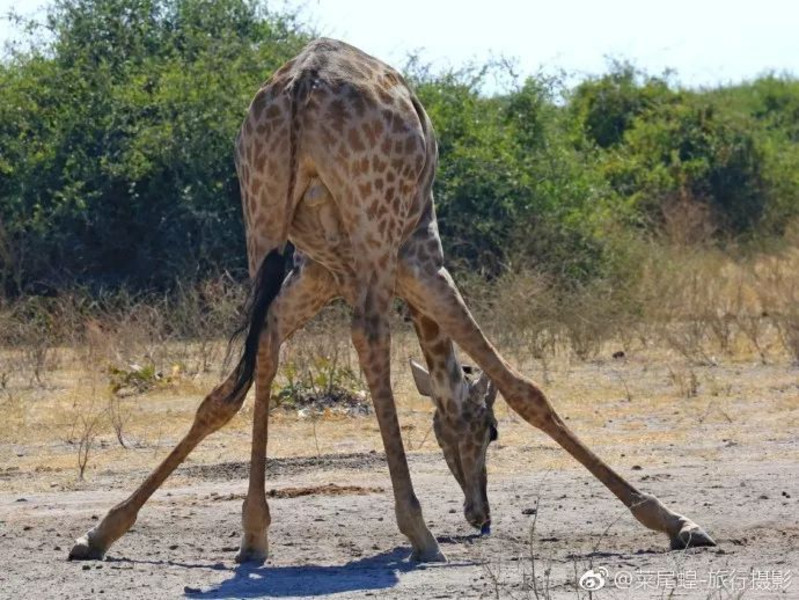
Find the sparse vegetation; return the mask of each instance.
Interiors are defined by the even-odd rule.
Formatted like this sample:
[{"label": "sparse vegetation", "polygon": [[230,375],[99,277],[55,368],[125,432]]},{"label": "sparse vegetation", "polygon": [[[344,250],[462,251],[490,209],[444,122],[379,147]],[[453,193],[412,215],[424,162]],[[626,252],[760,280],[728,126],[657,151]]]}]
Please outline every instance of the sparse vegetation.
[{"label": "sparse vegetation", "polygon": [[86,469],[88,465],[90,453],[95,444],[98,431],[99,421],[99,416],[95,415],[77,414],[74,431],[77,437],[72,442],[76,447],[78,472],[78,479],[83,480]]},{"label": "sparse vegetation", "polygon": [[122,401],[118,396],[114,395],[109,400],[106,410],[107,416],[119,444],[124,448],[128,447],[124,438],[124,429],[127,423],[130,419],[130,413],[122,403]]},{"label": "sparse vegetation", "polygon": [[[437,73],[417,59],[404,68],[435,123],[440,145],[440,166],[435,192],[446,256],[479,320],[506,355],[541,366],[545,385],[553,382],[552,364],[606,359],[619,350],[628,358],[655,349],[666,352],[672,375],[661,377],[676,396],[687,400],[724,387],[696,373],[710,365],[753,357],[763,364],[799,360],[799,254],[796,249],[799,84],[789,77],[770,76],[713,90],[685,90],[668,77],[653,77],[621,62],[569,89],[560,78],[530,77],[489,98],[480,83],[503,64]],[[59,0],[42,23],[29,23],[30,31],[49,33],[10,50],[0,68],[0,146],[0,397],[15,423],[26,423],[29,398],[64,387],[63,377],[91,379],[93,394],[107,394],[103,419],[74,408],[83,430],[91,433],[80,451],[87,462],[92,436],[110,435],[124,450],[139,400],[159,394],[197,393],[215,380],[245,296],[244,248],[237,187],[230,157],[232,139],[257,84],[313,35],[294,16],[267,11],[255,3],[157,0],[153,2]],[[337,304],[282,350],[282,368],[273,390],[273,406],[322,413],[332,405],[364,406],[364,385],[350,347],[347,311]],[[620,374],[614,381],[630,404],[641,394]],[[398,306],[394,328],[403,340],[409,329]],[[418,427],[418,445],[425,443],[430,427]]]},{"label": "sparse vegetation", "polygon": [[[799,348],[799,81],[776,74],[716,89],[684,90],[672,76],[651,76],[623,62],[567,88],[565,78],[536,76],[520,80],[503,71],[508,87],[493,97],[482,93],[482,82],[506,68],[501,63],[436,73],[416,58],[404,70],[433,119],[440,142],[440,165],[435,192],[446,256],[478,320],[509,362],[542,379],[565,421],[635,484],[673,478],[669,489],[718,516],[720,540],[739,559],[782,565],[796,545],[789,532],[771,532],[761,514],[790,514],[797,423],[796,372]],[[127,486],[168,452],[190,424],[198,401],[220,379],[228,335],[234,330],[246,295],[243,233],[231,149],[236,131],[257,85],[314,34],[295,17],[247,0],[55,0],[40,23],[22,23],[32,35],[26,44],[10,48],[0,63],[0,405],[3,415],[1,481],[7,493]],[[530,428],[500,402],[495,409],[502,437],[491,449],[490,492],[513,496],[533,516],[527,541],[516,525],[488,540],[499,551],[482,561],[487,588],[496,597],[595,597],[576,583],[602,554],[592,538],[581,546],[541,535],[536,521],[540,508],[572,517],[558,522],[569,531],[609,498],[577,487],[576,466],[548,440],[531,442]],[[315,453],[318,466],[347,452],[382,471],[351,471],[361,477],[384,477],[380,431],[373,419],[355,419],[371,407],[351,344],[347,308],[336,303],[284,345],[272,395],[270,467]],[[371,549],[345,541],[365,529],[386,532],[358,511],[335,510],[335,518],[299,516],[304,528],[281,549],[337,544],[342,566],[309,565],[319,593],[367,555],[369,585],[397,576],[397,554],[379,563],[391,534],[371,533]],[[428,469],[426,487],[441,495],[444,483],[430,417],[432,404],[411,390],[406,358],[420,355],[403,307],[399,302],[393,315],[392,375],[403,436],[414,470]],[[204,469],[225,472],[225,495],[249,450],[252,407],[248,403],[226,428],[205,440],[168,484],[179,486]],[[74,509],[41,510],[38,500],[27,507],[36,527],[8,518],[8,542],[51,560],[52,532],[67,535]],[[520,472],[556,467],[571,494],[530,505],[514,479]],[[198,515],[198,505],[224,499],[203,487],[150,506],[164,521]],[[315,484],[269,492],[285,502],[300,495],[384,494],[389,486]],[[650,544],[642,534],[607,559],[639,568],[667,564],[670,555],[630,551]],[[162,568],[186,565],[176,541],[167,560],[151,560],[149,587],[170,594]],[[679,554],[673,561],[704,556],[707,568],[719,566],[719,554]],[[197,585],[226,571],[217,567],[197,570]],[[10,564],[11,578],[29,570],[30,557]],[[592,537],[607,524],[605,513],[584,530]],[[64,560],[36,571],[51,581]],[[10,509],[22,516],[29,500],[20,494]],[[456,560],[452,572],[478,574]],[[139,545],[140,553],[156,557],[160,550]],[[57,581],[87,583],[60,572]],[[694,468],[714,463],[725,470]]]},{"label": "sparse vegetation", "polygon": [[365,385],[360,378],[351,368],[338,365],[338,355],[331,356],[318,356],[305,364],[299,364],[294,362],[284,363],[282,369],[284,383],[276,385],[272,395],[272,407],[299,411],[303,414],[310,412],[342,411],[346,414],[366,414],[370,412]]}]

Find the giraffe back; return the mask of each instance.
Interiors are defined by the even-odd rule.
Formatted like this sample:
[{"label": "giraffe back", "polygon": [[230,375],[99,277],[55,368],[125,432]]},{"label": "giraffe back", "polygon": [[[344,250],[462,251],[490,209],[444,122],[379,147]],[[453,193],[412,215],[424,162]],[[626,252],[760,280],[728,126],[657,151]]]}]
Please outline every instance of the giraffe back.
[{"label": "giraffe back", "polygon": [[351,46],[334,40],[318,39],[278,70],[256,94],[237,140],[236,161],[242,191],[250,265],[253,273],[265,252],[289,239],[301,250],[336,273],[354,269],[353,244],[360,253],[399,247],[426,219],[432,218],[432,186],[437,157],[436,143],[429,117],[400,74],[389,66]]}]

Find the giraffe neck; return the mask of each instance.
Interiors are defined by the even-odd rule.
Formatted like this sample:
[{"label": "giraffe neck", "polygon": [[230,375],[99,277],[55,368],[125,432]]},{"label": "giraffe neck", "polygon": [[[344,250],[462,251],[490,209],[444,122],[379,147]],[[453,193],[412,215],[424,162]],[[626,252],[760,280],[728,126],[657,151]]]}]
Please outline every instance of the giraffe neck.
[{"label": "giraffe neck", "polygon": [[435,398],[439,399],[442,404],[441,408],[446,415],[455,417],[462,413],[463,406],[468,390],[468,385],[462,365],[458,359],[452,342],[448,340],[446,344],[447,350],[443,353],[434,353],[429,355],[425,352],[425,356],[429,369]]},{"label": "giraffe neck", "polygon": [[454,418],[462,413],[463,404],[468,394],[468,383],[462,366],[457,357],[452,340],[446,336],[436,323],[412,309],[413,321],[429,373],[432,396],[443,414]]}]

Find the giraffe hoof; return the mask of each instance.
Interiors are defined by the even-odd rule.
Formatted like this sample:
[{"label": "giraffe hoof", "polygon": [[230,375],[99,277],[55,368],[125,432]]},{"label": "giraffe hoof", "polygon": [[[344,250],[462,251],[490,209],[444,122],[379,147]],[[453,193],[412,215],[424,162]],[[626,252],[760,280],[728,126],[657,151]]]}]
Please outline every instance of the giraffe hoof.
[{"label": "giraffe hoof", "polygon": [[105,549],[95,544],[94,545],[87,534],[76,541],[70,552],[67,560],[102,560],[105,553]]},{"label": "giraffe hoof", "polygon": [[240,544],[240,548],[235,557],[235,561],[241,564],[245,563],[252,564],[262,564],[267,560],[268,554],[268,540],[266,534],[252,534],[244,533]]},{"label": "giraffe hoof", "polygon": [[491,522],[487,522],[482,525],[482,526],[480,530],[480,534],[481,536],[486,535],[490,535],[491,533]]},{"label": "giraffe hoof", "polygon": [[265,563],[267,559],[267,554],[265,551],[255,548],[241,548],[237,553],[235,557],[235,562],[241,564],[261,565]]},{"label": "giraffe hoof", "polygon": [[698,547],[710,547],[718,545],[701,527],[692,522],[687,522],[676,534],[671,537],[671,549],[674,550]]},{"label": "giraffe hoof", "polygon": [[444,563],[448,562],[446,557],[441,551],[437,545],[429,550],[420,550],[414,549],[411,555],[411,561],[422,563]]}]

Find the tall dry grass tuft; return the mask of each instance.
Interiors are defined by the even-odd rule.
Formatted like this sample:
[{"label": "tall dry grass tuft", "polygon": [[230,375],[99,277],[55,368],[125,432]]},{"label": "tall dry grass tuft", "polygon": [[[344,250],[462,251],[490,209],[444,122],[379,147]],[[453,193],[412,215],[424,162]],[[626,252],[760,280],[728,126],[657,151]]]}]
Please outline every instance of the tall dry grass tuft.
[{"label": "tall dry grass tuft", "polygon": [[747,257],[736,259],[715,249],[668,248],[646,263],[638,288],[643,320],[656,328],[656,341],[664,344],[695,364],[716,364],[718,356],[747,356],[754,353],[762,362],[787,356],[794,360],[799,358],[792,344],[796,339],[795,332],[799,332],[799,311],[796,306],[799,295],[799,253],[794,248],[777,254]]},{"label": "tall dry grass tuft", "polygon": [[[674,372],[732,357],[755,358],[762,362],[785,360],[799,361],[799,246],[759,255],[729,254],[711,246],[638,242],[629,251],[630,258],[612,276],[565,288],[554,279],[533,270],[517,269],[491,282],[465,277],[459,278],[467,300],[483,328],[505,353],[522,362],[534,361],[541,365],[545,382],[550,378],[552,360],[564,357],[580,361],[628,354],[640,346],[666,349],[687,364]],[[245,297],[246,287],[224,276],[212,281],[180,286],[171,295],[143,295],[120,291],[96,295],[80,289],[54,297],[0,301],[0,396],[7,404],[27,391],[57,384],[52,378],[57,368],[94,373],[112,390],[120,381],[152,374],[151,383],[219,377],[225,353],[227,333],[233,330]],[[350,341],[348,308],[335,302],[284,346],[281,359],[296,374],[311,374],[311,379],[329,382],[344,373],[360,379],[360,371]],[[408,354],[417,352],[405,311],[398,305],[394,315],[395,343],[393,348],[395,369],[403,372]],[[126,416],[122,406],[109,406],[106,414],[121,445]],[[690,377],[686,385],[674,384],[690,396]],[[281,372],[278,385],[286,386],[285,372]],[[140,394],[149,387],[135,386]]]},{"label": "tall dry grass tuft", "polygon": [[751,255],[726,253],[712,246],[638,242],[630,249],[627,261],[612,276],[563,289],[550,277],[532,270],[515,270],[490,283],[467,279],[463,289],[482,326],[499,346],[522,361],[532,359],[541,365],[545,382],[549,377],[551,361],[559,355],[582,361],[646,346],[668,349],[690,365],[715,365],[723,358],[754,356],[763,363],[786,358],[799,362],[799,249],[793,247],[777,253]]},{"label": "tall dry grass tuft", "polygon": [[793,361],[799,362],[799,249],[792,248],[778,256],[764,257],[754,265],[752,278],[758,290],[762,317],[767,319],[777,331],[780,343]]}]

